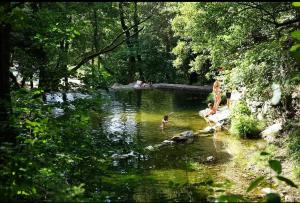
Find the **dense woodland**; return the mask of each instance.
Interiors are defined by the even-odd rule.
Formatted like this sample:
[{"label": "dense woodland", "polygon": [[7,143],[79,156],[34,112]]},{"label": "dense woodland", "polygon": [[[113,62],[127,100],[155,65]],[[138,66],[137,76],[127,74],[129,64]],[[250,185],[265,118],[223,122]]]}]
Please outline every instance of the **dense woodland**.
[{"label": "dense woodland", "polygon": [[[275,121],[283,122],[283,129],[277,139],[277,146],[287,149],[287,158],[293,160],[296,173],[295,182],[299,182],[300,172],[300,132],[299,128],[300,108],[300,10],[299,3],[283,2],[226,2],[196,2],[192,3],[178,2],[72,2],[3,2],[0,6],[0,90],[1,97],[0,118],[1,159],[0,164],[0,192],[3,199],[14,201],[104,201],[107,195],[113,196],[108,189],[103,189],[102,185],[108,185],[116,190],[122,190],[121,185],[115,185],[101,178],[93,179],[93,174],[106,174],[110,169],[110,161],[103,156],[104,152],[113,147],[104,140],[92,140],[93,130],[87,127],[88,119],[83,116],[93,103],[98,105],[99,100],[79,101],[75,104],[78,112],[67,120],[51,119],[47,113],[51,110],[51,106],[43,105],[43,93],[56,91],[65,92],[78,91],[91,93],[101,89],[107,89],[115,83],[128,84],[138,80],[156,83],[168,83],[198,85],[211,85],[219,67],[223,67],[225,80],[224,88],[230,90],[240,87],[247,88],[244,100],[244,104],[254,111],[234,115],[231,121],[236,128],[233,132],[251,137],[246,131],[250,131],[258,125],[268,126]],[[269,102],[274,84],[279,84],[281,92],[280,103],[274,105]],[[76,173],[77,165],[93,165],[97,168],[86,168]],[[83,83],[80,87],[70,79],[78,79]],[[276,150],[272,156],[276,158]],[[290,185],[295,184],[284,180]],[[80,141],[73,141],[74,137]],[[256,119],[260,116],[265,119]]]}]

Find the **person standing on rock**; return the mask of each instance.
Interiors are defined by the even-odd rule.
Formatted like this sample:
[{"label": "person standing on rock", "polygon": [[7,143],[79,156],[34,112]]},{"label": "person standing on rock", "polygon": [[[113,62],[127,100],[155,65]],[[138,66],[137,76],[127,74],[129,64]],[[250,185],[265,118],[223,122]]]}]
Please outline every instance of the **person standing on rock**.
[{"label": "person standing on rock", "polygon": [[219,78],[217,78],[213,85],[214,100],[214,104],[213,108],[217,111],[220,103],[221,101],[221,84],[219,80],[217,79]]}]

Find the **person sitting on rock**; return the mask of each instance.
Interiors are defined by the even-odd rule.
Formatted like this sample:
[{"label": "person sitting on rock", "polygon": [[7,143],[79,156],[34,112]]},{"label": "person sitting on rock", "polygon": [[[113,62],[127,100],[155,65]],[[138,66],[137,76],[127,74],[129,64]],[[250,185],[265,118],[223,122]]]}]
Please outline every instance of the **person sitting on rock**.
[{"label": "person sitting on rock", "polygon": [[212,103],[208,103],[208,110],[206,114],[205,113],[205,117],[209,117],[208,116],[216,113],[216,109],[214,107]]},{"label": "person sitting on rock", "polygon": [[162,120],[161,126],[160,126],[163,130],[165,127],[166,123],[168,123],[169,116],[167,115],[165,115]]}]

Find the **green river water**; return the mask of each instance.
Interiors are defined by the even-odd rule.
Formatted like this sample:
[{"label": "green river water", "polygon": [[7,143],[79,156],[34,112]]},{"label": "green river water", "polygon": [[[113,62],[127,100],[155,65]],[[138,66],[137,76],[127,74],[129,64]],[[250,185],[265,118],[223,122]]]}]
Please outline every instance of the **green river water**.
[{"label": "green river water", "polygon": [[[236,139],[224,132],[204,137],[197,137],[192,144],[177,144],[165,146],[153,151],[145,150],[146,146],[158,144],[181,132],[188,130],[196,131],[207,126],[207,122],[198,115],[199,110],[206,108],[207,93],[188,93],[180,91],[145,90],[124,90],[107,93],[103,96],[106,100],[102,107],[105,113],[101,120],[92,119],[93,125],[97,126],[97,123],[101,122],[103,133],[114,143],[120,143],[120,148],[113,152],[108,152],[109,155],[118,154],[135,154],[127,159],[114,159],[111,168],[111,175],[103,178],[103,182],[115,183],[116,187],[104,189],[112,192],[106,196],[107,201],[132,201],[137,202],[170,201],[206,201],[208,196],[225,187],[230,188],[238,192],[244,191],[249,181],[240,170],[241,166],[232,160],[236,157],[241,157],[240,153],[245,149],[253,148],[253,142]],[[169,122],[163,131],[159,126],[164,115],[173,112],[169,118]],[[215,159],[211,162],[206,161],[210,155]]]}]

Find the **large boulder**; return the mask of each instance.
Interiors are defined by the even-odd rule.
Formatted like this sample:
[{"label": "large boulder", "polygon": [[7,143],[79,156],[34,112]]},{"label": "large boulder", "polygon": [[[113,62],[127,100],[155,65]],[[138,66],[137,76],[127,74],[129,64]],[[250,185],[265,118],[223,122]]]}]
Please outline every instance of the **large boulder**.
[{"label": "large boulder", "polygon": [[194,136],[193,131],[185,131],[183,132],[178,135],[172,137],[171,140],[178,143],[182,143],[184,142],[191,143],[193,140]]}]

